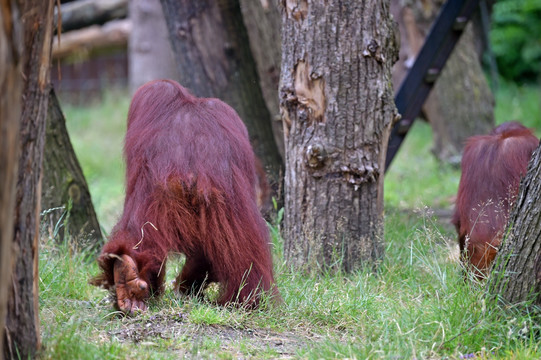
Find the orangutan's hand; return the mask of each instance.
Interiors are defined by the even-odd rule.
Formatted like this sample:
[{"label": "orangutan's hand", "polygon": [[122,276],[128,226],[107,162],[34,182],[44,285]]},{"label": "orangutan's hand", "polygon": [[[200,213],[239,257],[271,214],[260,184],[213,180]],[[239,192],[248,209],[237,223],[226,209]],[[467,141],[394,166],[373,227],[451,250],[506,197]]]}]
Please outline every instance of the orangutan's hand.
[{"label": "orangutan's hand", "polygon": [[116,288],[117,302],[118,308],[125,313],[133,313],[137,311],[145,311],[147,307],[144,301],[148,298],[149,294],[147,283],[139,278],[139,272],[133,259],[127,255],[122,255],[120,259],[115,260],[114,267],[114,280]]}]

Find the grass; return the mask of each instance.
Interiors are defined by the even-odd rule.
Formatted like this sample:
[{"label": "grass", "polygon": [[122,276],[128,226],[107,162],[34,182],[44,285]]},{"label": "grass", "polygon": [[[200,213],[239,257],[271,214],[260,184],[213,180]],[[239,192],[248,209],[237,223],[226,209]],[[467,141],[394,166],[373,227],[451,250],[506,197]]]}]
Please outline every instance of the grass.
[{"label": "grass", "polygon": [[92,104],[82,109],[78,107],[63,104],[62,108],[66,118],[66,123],[76,154],[83,168],[83,172],[90,188],[93,202],[101,225],[108,234],[121,212],[121,204],[124,198],[124,165],[122,157],[123,138],[125,131],[127,114],[130,100],[128,95],[118,90],[105,95],[102,102]]},{"label": "grass", "polygon": [[[426,123],[417,123],[386,177],[385,190],[385,257],[376,273],[365,270],[349,274],[336,271],[319,274],[300,274],[287,268],[279,250],[275,251],[276,280],[284,300],[284,305],[249,312],[241,309],[218,307],[204,300],[179,297],[172,292],[170,283],[182,266],[182,259],[173,256],[168,266],[166,292],[162,298],[151,301],[147,312],[136,317],[124,317],[114,311],[106,291],[88,285],[88,279],[99,272],[93,256],[43,237],[40,254],[40,300],[43,347],[40,359],[167,359],[184,357],[221,359],[254,358],[266,359],[283,358],[432,359],[451,358],[535,359],[541,357],[539,316],[503,307],[487,302],[483,284],[463,281],[454,231],[435,209],[446,209],[446,216],[450,213],[452,197],[456,192],[459,178],[459,170],[435,163],[430,154],[430,129]],[[103,105],[83,109],[64,107],[74,146],[87,175],[100,220],[110,227],[122,203],[121,141],[128,101],[124,95],[112,94]],[[497,108],[498,122],[510,119],[510,115],[538,107],[539,89],[505,89],[510,105]],[[276,226],[270,225],[275,249],[282,249],[282,243]],[[530,126],[538,126],[541,120],[540,112],[532,114]]]},{"label": "grass", "polygon": [[453,196],[456,195],[460,178],[460,172],[449,164],[440,164],[432,155],[430,150],[432,145],[432,132],[430,127],[426,122],[416,121],[407,137],[404,147],[400,151],[386,174],[384,194],[385,198],[385,207],[408,209],[420,208],[427,206],[438,208],[447,208],[451,205]]},{"label": "grass", "polygon": [[540,88],[529,85],[520,86],[513,83],[502,82],[495,97],[496,101],[495,113],[497,122],[500,123],[505,121],[518,120],[526,126],[536,129],[536,135],[541,136],[541,93]]}]

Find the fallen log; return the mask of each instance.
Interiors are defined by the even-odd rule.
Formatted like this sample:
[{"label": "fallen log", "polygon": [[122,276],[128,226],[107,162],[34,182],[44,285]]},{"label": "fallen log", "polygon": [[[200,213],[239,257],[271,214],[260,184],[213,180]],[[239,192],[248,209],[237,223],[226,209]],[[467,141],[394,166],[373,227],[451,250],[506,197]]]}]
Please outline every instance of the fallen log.
[{"label": "fallen log", "polygon": [[[80,0],[60,5],[60,9],[62,32],[65,32],[93,25],[101,25],[107,22],[115,19],[126,18],[128,13],[128,0]],[[55,23],[58,23],[58,10],[55,8]]]},{"label": "fallen log", "polygon": [[129,19],[114,20],[102,25],[93,25],[83,29],[70,31],[62,34],[59,38],[55,37],[53,41],[53,58],[62,58],[73,54],[77,54],[83,56],[97,49],[111,47],[127,46],[128,39],[133,25]]}]

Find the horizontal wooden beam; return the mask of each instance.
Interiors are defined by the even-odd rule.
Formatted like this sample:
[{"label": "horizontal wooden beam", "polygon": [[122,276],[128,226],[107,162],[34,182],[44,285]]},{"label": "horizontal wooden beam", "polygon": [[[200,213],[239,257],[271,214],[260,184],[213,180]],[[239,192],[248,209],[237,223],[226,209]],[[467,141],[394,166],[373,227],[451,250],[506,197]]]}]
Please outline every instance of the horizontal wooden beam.
[{"label": "horizontal wooden beam", "polygon": [[127,46],[129,36],[132,26],[131,20],[126,19],[111,21],[103,25],[95,25],[78,30],[73,30],[61,35],[59,39],[56,35],[53,41],[53,58],[61,58],[75,54],[84,55],[89,53],[94,50],[102,48]]},{"label": "horizontal wooden beam", "polygon": [[57,9],[55,11],[55,22],[58,27],[58,21],[61,17],[62,32],[84,28],[93,25],[100,25],[105,23],[114,19],[126,18],[128,14],[128,0],[79,0],[60,5],[60,18]]}]

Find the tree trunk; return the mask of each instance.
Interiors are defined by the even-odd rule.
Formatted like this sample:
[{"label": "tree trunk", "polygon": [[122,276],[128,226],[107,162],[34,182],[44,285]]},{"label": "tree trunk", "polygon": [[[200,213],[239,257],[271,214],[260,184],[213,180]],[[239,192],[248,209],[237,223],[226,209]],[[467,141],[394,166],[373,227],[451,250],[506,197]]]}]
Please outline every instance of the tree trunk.
[{"label": "tree trunk", "polygon": [[0,6],[3,16],[0,17],[0,162],[0,224],[2,224],[0,228],[0,358],[3,353],[4,329],[12,269],[13,265],[13,218],[15,203],[15,194],[17,174],[19,129],[21,110],[22,78],[22,58],[23,54],[22,41],[22,29],[17,2],[13,0],[0,0]]},{"label": "tree trunk", "polygon": [[389,1],[372,0],[363,2],[319,1],[310,2],[300,0],[285,2],[283,13],[281,87],[280,92],[282,120],[284,124],[286,151],[284,239],[286,259],[291,265],[311,269],[321,265],[333,265],[340,259],[345,270],[353,270],[364,264],[372,264],[383,255],[383,175],[387,144],[393,120],[397,117],[391,86],[391,67],[398,54],[389,8]]},{"label": "tree trunk", "polygon": [[[474,31],[475,27],[471,22],[467,27],[450,57],[423,107],[423,116],[432,124],[434,145],[432,150],[434,154],[440,161],[459,164],[465,140],[472,135],[489,133],[494,125],[494,100],[480,63],[479,31]],[[400,0],[392,0],[392,9],[394,18],[398,20],[401,36],[400,60],[393,69],[393,85],[397,88],[409,70],[421,48],[433,22],[437,16],[444,1],[438,0],[425,1],[417,0],[411,1],[402,7]],[[480,22],[476,16],[472,22]]]},{"label": "tree trunk", "polygon": [[478,54],[475,49],[475,42],[473,24],[469,23],[466,29],[435,85],[422,110],[432,126],[433,132],[433,145],[432,152],[440,161],[459,165],[465,141],[468,137],[479,134],[487,134],[494,126],[494,99],[480,63]]},{"label": "tree trunk", "polygon": [[97,250],[103,245],[103,237],[93,206],[87,184],[71,143],[65,124],[65,119],[54,91],[52,89],[49,94],[45,150],[43,164],[43,180],[41,206],[45,213],[42,222],[49,231],[57,234],[57,239],[64,240],[70,238],[82,248]]},{"label": "tree trunk", "polygon": [[272,119],[272,127],[276,144],[283,160],[285,155],[283,128],[279,111],[279,100],[278,95],[279,75],[281,59],[281,16],[276,2],[272,0],[240,0],[243,19],[249,38],[251,51],[253,55],[257,68],[261,88],[264,99]]},{"label": "tree trunk", "polygon": [[282,165],[281,158],[274,140],[271,124],[271,116],[266,107],[261,91],[254,61],[250,51],[247,33],[243,23],[238,0],[221,0],[217,1],[205,0],[161,0],[175,55],[180,82],[198,96],[220,98],[234,108],[247,126],[255,153],[262,161],[271,185],[278,186]]},{"label": "tree trunk", "polygon": [[22,16],[24,29],[24,39],[25,57],[22,71],[24,79],[20,139],[20,154],[16,195],[16,205],[14,217],[14,241],[15,253],[13,257],[14,267],[12,275],[12,288],[9,295],[6,329],[7,344],[4,348],[5,358],[19,357],[24,359],[34,356],[40,344],[39,328],[38,283],[38,235],[42,165],[48,97],[50,86],[49,72],[53,29],[53,16],[54,0],[33,0],[23,2]]},{"label": "tree trunk", "polygon": [[541,306],[541,235],[541,212],[539,208],[541,201],[541,155],[541,146],[533,154],[529,164],[528,171],[521,184],[515,207],[511,212],[505,237],[499,250],[488,284],[490,293],[499,297],[508,303],[517,304],[527,301],[532,300],[534,305]]},{"label": "tree trunk", "polygon": [[142,85],[149,81],[157,79],[171,79],[177,81],[179,80],[174,57],[165,20],[160,2],[160,0],[131,0],[129,10],[130,18],[133,24],[129,39],[129,76],[130,90],[132,94]]}]

